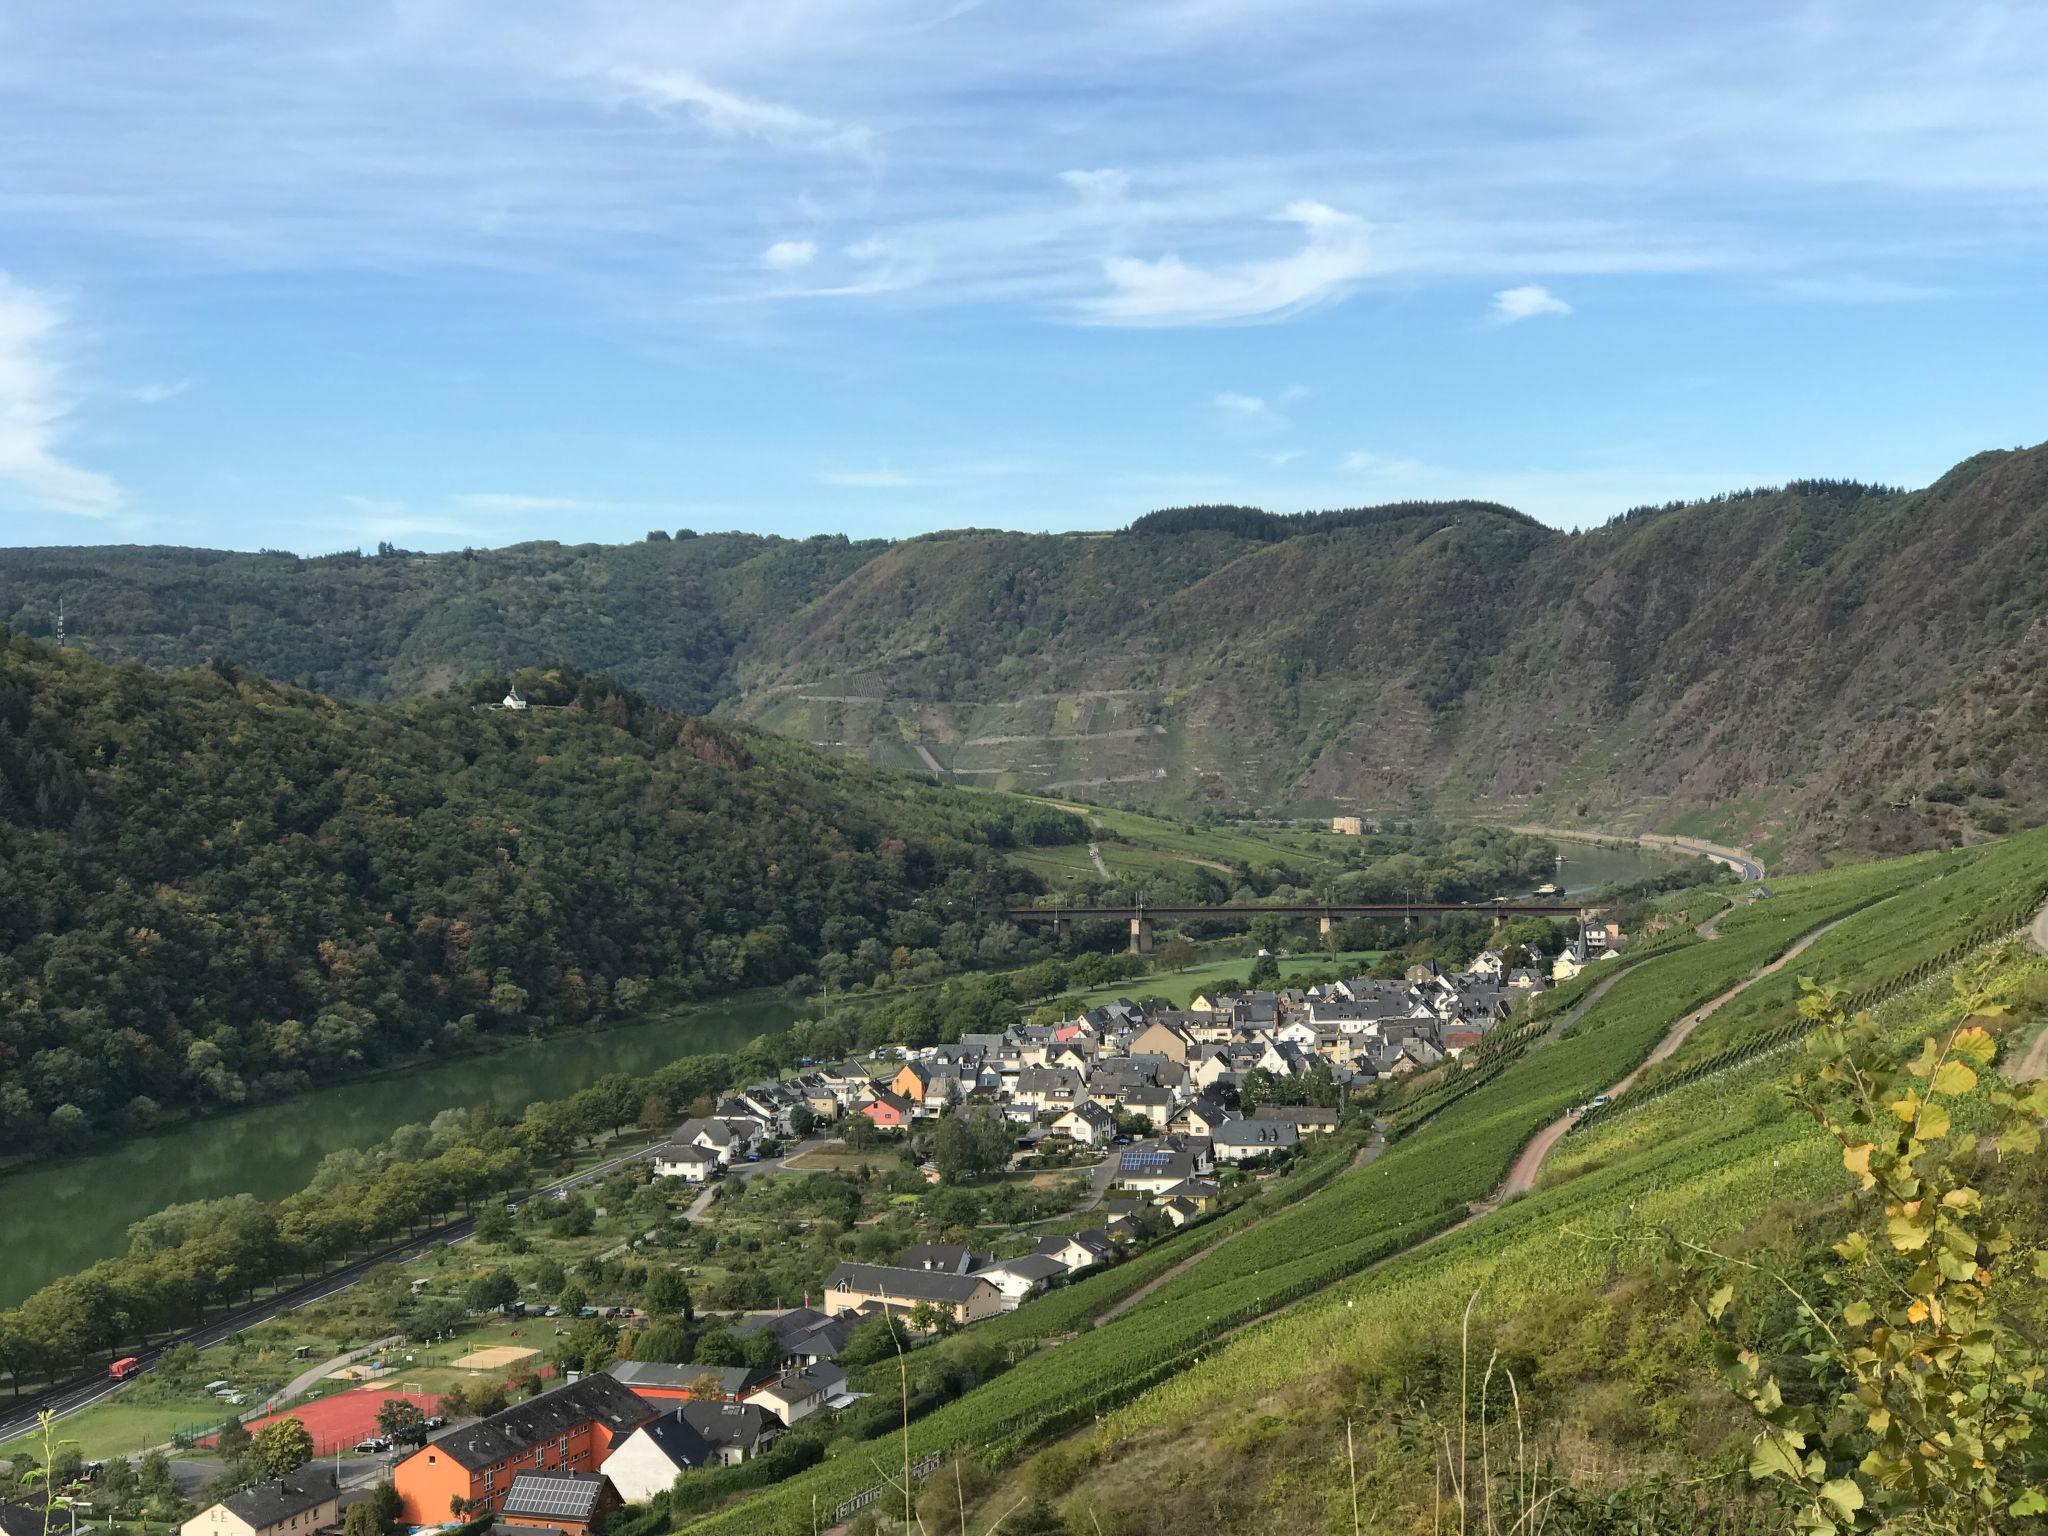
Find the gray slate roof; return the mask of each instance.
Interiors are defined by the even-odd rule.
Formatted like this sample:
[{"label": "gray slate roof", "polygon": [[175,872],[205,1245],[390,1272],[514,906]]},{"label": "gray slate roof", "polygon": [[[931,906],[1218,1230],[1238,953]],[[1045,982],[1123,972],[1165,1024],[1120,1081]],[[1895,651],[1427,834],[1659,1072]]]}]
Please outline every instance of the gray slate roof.
[{"label": "gray slate roof", "polygon": [[[333,1469],[320,1470],[308,1467],[283,1478],[263,1481],[237,1492],[221,1502],[231,1511],[257,1529],[275,1525],[337,1497],[337,1481]],[[39,1534],[42,1526],[39,1519],[35,1528]]]},{"label": "gray slate roof", "polygon": [[959,1304],[971,1300],[988,1282],[972,1275],[960,1275],[847,1262],[837,1267],[825,1282],[827,1289],[845,1289],[910,1303],[925,1301]]},{"label": "gray slate roof", "polygon": [[432,1443],[430,1450],[446,1454],[466,1468],[476,1470],[560,1436],[592,1420],[606,1426],[616,1440],[653,1416],[655,1411],[613,1374],[599,1373],[541,1394],[447,1435]]}]

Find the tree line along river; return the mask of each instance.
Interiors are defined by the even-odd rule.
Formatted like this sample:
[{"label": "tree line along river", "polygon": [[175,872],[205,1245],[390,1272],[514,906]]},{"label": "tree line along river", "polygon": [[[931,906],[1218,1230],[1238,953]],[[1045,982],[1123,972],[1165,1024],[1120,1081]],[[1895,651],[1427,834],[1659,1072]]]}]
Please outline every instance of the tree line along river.
[{"label": "tree line along river", "polygon": [[[248,1193],[272,1200],[304,1187],[325,1155],[338,1148],[376,1145],[401,1125],[430,1121],[441,1109],[488,1105],[516,1114],[532,1101],[566,1096],[613,1072],[644,1073],[684,1054],[734,1050],[759,1035],[785,1029],[805,1007],[780,1001],[705,1006],[662,1021],[571,1034],[329,1086],[287,1101],[193,1121],[86,1156],[0,1177],[0,1307],[12,1305],[50,1280],[126,1251],[130,1224],[170,1204]],[[1556,882],[1570,896],[1652,876],[1673,867],[1671,857],[1624,846],[1565,843]]]},{"label": "tree line along river", "polygon": [[785,1029],[804,1009],[796,1003],[758,1002],[701,1007],[664,1020],[554,1037],[329,1086],[283,1102],[195,1120],[85,1156],[0,1177],[0,1307],[10,1306],[51,1280],[127,1250],[129,1225],[167,1205],[244,1193],[274,1200],[303,1187],[331,1150],[376,1145],[402,1125],[429,1121],[443,1109],[488,1105],[516,1114],[532,1101],[566,1096],[613,1072],[646,1073],[682,1055],[734,1050],[757,1036]]}]

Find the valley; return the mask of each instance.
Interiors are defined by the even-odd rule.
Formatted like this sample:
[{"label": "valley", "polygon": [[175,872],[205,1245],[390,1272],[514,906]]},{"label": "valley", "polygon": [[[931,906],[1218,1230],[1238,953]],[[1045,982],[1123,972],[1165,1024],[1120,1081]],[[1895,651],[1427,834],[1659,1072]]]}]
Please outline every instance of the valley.
[{"label": "valley", "polygon": [[[62,598],[79,644],[107,659],[190,665],[223,654],[262,673],[349,696],[388,699],[542,661],[602,670],[671,709],[729,714],[848,756],[974,788],[1031,791],[1159,810],[1326,816],[1337,811],[1497,818],[1587,829],[1678,832],[1757,847],[1774,868],[1808,867],[1841,848],[1890,853],[1974,841],[2048,811],[2040,755],[2022,749],[2042,728],[2040,604],[2048,598],[2048,449],[1982,453],[1916,491],[1817,480],[1629,513],[1583,533],[1561,534],[1503,506],[1453,501],[1284,517],[1237,507],[1154,512],[1105,535],[948,532],[896,543],[708,534],[621,546],[531,544],[501,550],[302,559],[174,549],[0,550],[0,620],[46,635]],[[347,626],[297,625],[290,614],[363,613]]]}]

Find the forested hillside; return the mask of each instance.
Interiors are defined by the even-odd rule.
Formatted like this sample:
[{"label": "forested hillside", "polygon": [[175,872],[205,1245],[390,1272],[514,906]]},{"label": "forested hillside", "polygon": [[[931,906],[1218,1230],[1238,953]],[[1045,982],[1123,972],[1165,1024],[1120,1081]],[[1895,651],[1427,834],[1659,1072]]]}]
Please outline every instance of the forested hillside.
[{"label": "forested hillside", "polygon": [[370,697],[404,693],[498,666],[545,662],[599,668],[674,708],[719,708],[835,750],[984,787],[1018,787],[1181,811],[1206,806],[1315,811],[1413,805],[1557,823],[1658,826],[1757,841],[1781,864],[1844,847],[1893,851],[1970,841],[2048,813],[2048,449],[1980,454],[1918,492],[1819,480],[1632,513],[1571,536],[1489,503],[1420,504],[1288,517],[1242,507],[1198,507],[1148,514],[1117,534],[957,533],[892,543],[661,535],[641,544],[321,559],[133,549],[0,551],[0,617],[45,634],[62,597],[76,641],[102,656],[194,664],[222,654],[272,675]]},{"label": "forested hillside", "polygon": [[828,538],[795,541],[740,534],[674,537],[664,534],[632,546],[533,544],[426,557],[389,549],[370,557],[352,551],[317,558],[154,547],[0,551],[0,621],[45,638],[53,632],[59,597],[68,604],[67,638],[104,659],[177,667],[230,657],[277,679],[350,698],[385,698],[446,687],[487,671],[545,662],[602,671],[666,707],[701,713],[734,691],[733,654],[746,637],[823,594],[885,545]]},{"label": "forested hillside", "polygon": [[505,692],[505,678],[392,705],[345,704],[223,665],[178,672],[115,667],[0,630],[0,1149],[72,1144],[95,1132],[142,1128],[166,1110],[269,1096],[420,1051],[601,1021],[653,1002],[786,980],[825,959],[838,974],[872,981],[901,957],[971,958],[988,912],[1037,882],[1000,852],[1036,838],[1070,842],[1083,834],[1073,817],[1030,801],[962,794],[843,761],[767,734],[667,712],[603,680],[571,673],[521,675],[536,707],[520,714],[479,706]]}]

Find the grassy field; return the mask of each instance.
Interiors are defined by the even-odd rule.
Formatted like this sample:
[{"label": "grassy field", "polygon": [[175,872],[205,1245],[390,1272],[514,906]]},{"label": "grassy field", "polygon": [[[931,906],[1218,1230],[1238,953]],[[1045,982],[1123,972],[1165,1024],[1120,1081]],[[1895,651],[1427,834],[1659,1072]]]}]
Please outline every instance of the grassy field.
[{"label": "grassy field", "polygon": [[[1092,989],[1071,996],[1080,1007],[1092,1007],[1123,997],[1160,997],[1180,1007],[1202,992],[1214,990],[1221,981],[1244,982],[1253,962],[1247,958],[1209,961],[1180,972],[1162,972],[1134,981]],[[1382,956],[1380,951],[1349,951],[1331,955],[1318,954],[1280,957],[1281,986],[1297,985],[1297,978],[1335,971],[1349,978],[1367,970]]]},{"label": "grassy field", "polygon": [[[1198,868],[1227,875],[1241,863],[1257,870],[1283,866],[1304,871],[1337,866],[1348,840],[1309,824],[1281,827],[1254,827],[1231,824],[1202,826],[1137,812],[1090,807],[1050,798],[1050,803],[1091,821],[1103,862],[1115,876],[1139,876]],[[1020,849],[1008,855],[1010,862],[1033,871],[1058,888],[1101,878],[1082,843],[1063,847]]]}]

